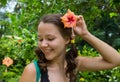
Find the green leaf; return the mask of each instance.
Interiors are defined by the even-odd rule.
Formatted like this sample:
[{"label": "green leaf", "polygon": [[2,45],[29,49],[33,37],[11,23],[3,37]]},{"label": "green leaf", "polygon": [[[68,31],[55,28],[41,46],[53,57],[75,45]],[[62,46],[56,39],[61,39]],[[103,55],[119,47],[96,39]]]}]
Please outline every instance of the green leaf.
[{"label": "green leaf", "polygon": [[114,16],[118,16],[118,13],[112,12],[110,14],[110,18],[112,18]]},{"label": "green leaf", "polygon": [[5,6],[7,4],[7,0],[0,0],[1,5]]}]

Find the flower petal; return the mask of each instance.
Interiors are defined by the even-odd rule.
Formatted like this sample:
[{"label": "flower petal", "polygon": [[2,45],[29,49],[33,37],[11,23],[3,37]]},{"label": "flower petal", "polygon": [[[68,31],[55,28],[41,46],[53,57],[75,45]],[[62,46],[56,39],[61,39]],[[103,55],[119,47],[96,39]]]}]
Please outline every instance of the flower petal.
[{"label": "flower petal", "polygon": [[3,59],[2,64],[6,65],[8,67],[13,64],[13,60],[11,58],[7,57]]},{"label": "flower petal", "polygon": [[75,12],[72,12],[72,11],[68,9],[67,13],[62,17],[61,16],[62,21],[60,22],[63,22],[65,28],[71,28],[76,27],[77,16],[73,13]]}]

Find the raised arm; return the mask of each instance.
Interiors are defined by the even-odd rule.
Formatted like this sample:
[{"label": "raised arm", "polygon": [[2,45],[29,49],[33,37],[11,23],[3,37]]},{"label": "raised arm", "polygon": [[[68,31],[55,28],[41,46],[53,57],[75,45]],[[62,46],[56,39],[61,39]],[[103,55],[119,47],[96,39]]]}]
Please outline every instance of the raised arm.
[{"label": "raised arm", "polygon": [[101,57],[90,58],[82,57],[78,57],[77,60],[78,64],[78,68],[81,70],[94,70],[92,71],[96,70],[99,70],[112,68],[117,66],[120,65],[120,54],[112,47],[106,43],[99,39],[93,35],[87,30],[87,26],[86,25],[83,17],[81,16],[80,16],[77,23],[77,27],[74,29],[77,34],[81,37],[92,46],[100,53]]}]

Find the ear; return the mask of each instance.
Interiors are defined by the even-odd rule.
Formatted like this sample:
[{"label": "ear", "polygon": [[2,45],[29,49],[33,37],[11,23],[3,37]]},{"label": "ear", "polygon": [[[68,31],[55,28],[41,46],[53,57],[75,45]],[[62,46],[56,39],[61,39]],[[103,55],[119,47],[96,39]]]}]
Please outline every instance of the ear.
[{"label": "ear", "polygon": [[65,41],[65,43],[66,45],[70,43],[70,38],[65,38],[66,43]]}]

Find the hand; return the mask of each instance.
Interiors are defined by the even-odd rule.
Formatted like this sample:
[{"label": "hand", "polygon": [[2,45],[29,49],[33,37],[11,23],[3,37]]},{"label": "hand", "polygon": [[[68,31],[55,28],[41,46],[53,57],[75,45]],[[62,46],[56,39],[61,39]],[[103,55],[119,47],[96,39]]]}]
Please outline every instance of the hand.
[{"label": "hand", "polygon": [[86,24],[82,15],[78,16],[76,25],[76,29],[75,27],[74,30],[75,34],[80,35],[82,37],[86,36],[85,35],[89,33],[87,29],[87,28]]}]

